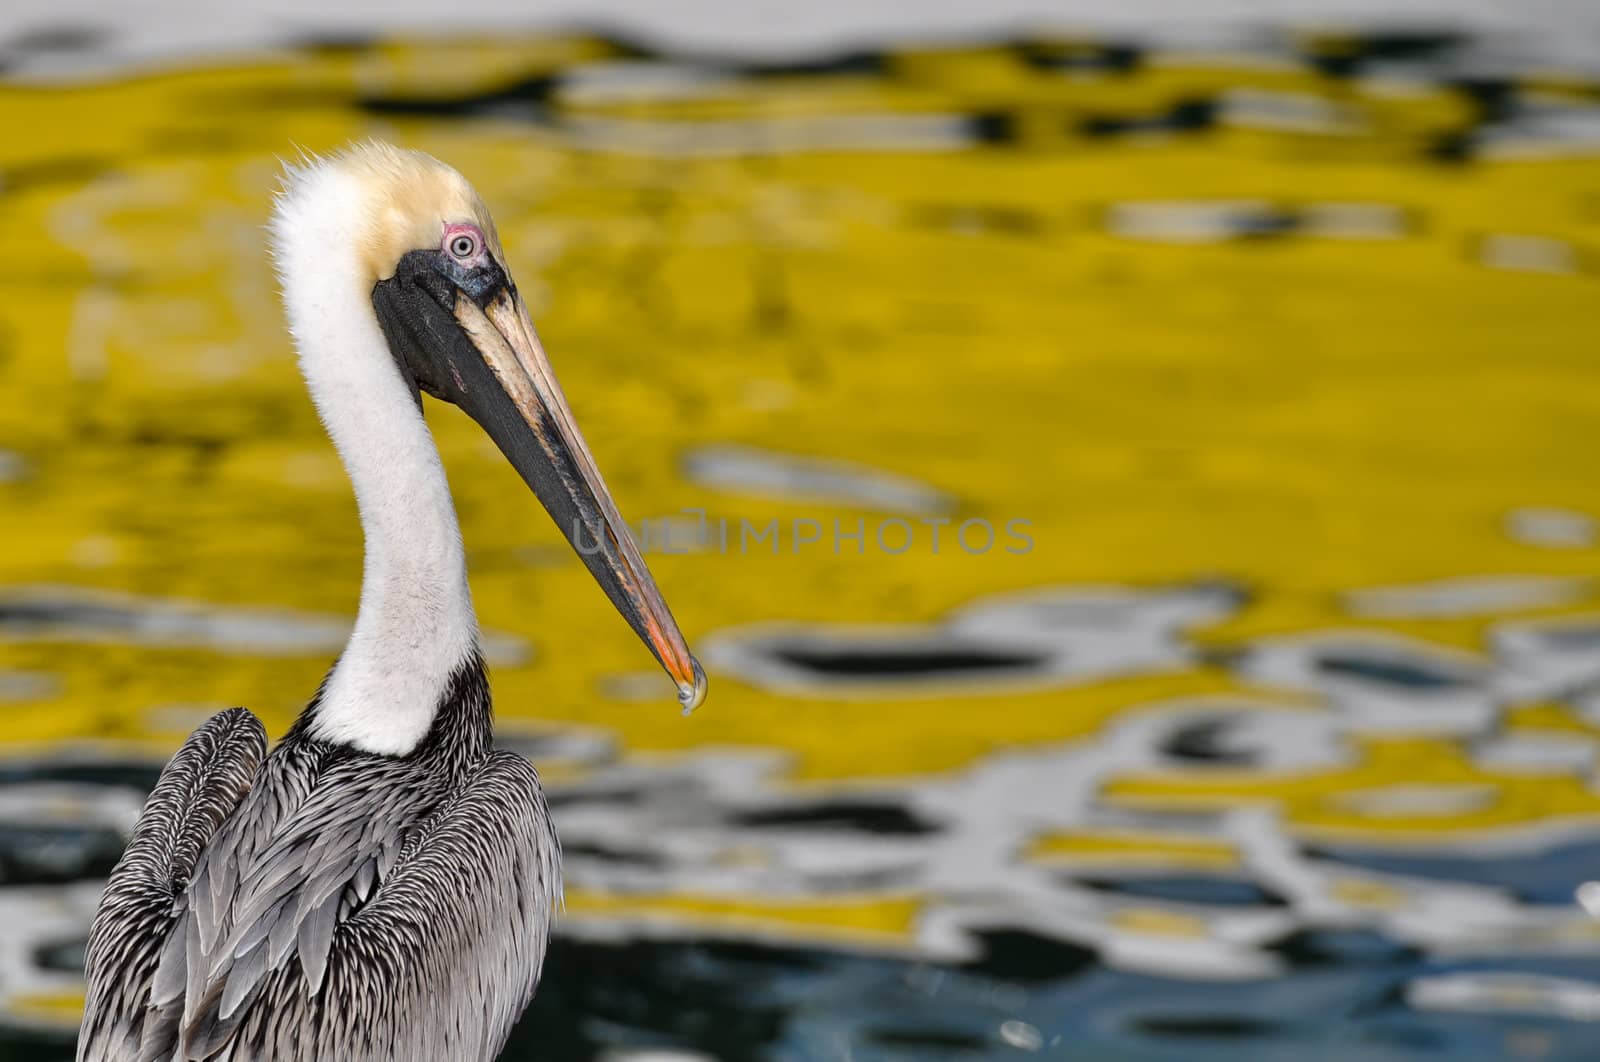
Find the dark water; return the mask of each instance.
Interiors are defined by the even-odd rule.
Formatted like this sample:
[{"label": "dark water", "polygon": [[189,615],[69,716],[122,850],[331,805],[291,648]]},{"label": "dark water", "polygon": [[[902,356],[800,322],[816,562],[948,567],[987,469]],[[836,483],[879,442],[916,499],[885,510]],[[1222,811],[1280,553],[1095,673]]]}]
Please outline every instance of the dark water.
[{"label": "dark water", "polygon": [[[541,989],[505,1050],[505,1059],[713,1058],[726,1062],[846,1059],[876,1062],[1041,1057],[1090,1060],[1359,1059],[1583,1059],[1596,1057],[1592,1022],[1539,1016],[1550,1004],[1528,985],[1600,982],[1600,957],[1563,955],[1560,941],[1490,958],[1431,956],[1369,927],[1301,926],[1262,943],[1262,952],[1280,963],[1277,977],[1236,981],[1142,976],[1109,968],[1092,948],[1013,926],[997,911],[995,927],[969,927],[970,960],[942,963],[754,937],[707,936],[683,929],[621,933],[580,921],[552,942]],[[1562,901],[1574,872],[1600,875],[1598,840],[1510,860],[1388,855],[1347,847],[1307,853],[1308,857],[1409,875],[1478,882],[1512,889],[1529,903]],[[99,880],[121,850],[116,830],[9,824],[0,830],[0,861],[6,887],[58,885]],[[1225,874],[1170,873],[1127,876],[1062,875],[1062,887],[1167,903],[1198,912],[1272,911],[1286,901],[1248,880]],[[839,800],[743,817],[742,828],[852,830],[889,837],[937,833],[937,827],[892,804]],[[154,782],[146,763],[81,759],[10,765],[0,772],[0,797],[31,785],[62,783],[128,795]],[[44,1062],[72,1058],[71,1041],[63,1035],[0,1026],[0,1058]],[[1416,1006],[1416,985],[1484,977],[1513,986],[1479,996],[1462,1011]],[[29,957],[36,970],[72,974],[81,970],[83,940],[70,936],[37,941]],[[648,791],[566,794],[555,791],[556,816],[589,800],[640,802]],[[569,843],[566,861],[578,877],[618,854]]]}]

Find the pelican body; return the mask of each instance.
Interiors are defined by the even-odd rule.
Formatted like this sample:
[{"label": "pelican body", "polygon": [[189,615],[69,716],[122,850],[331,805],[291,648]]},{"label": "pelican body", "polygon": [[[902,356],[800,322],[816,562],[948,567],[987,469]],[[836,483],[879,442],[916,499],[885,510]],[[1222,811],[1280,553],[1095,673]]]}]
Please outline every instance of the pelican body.
[{"label": "pelican body", "polygon": [[561,897],[559,847],[534,768],[522,757],[493,749],[491,708],[459,530],[441,463],[421,413],[422,392],[460,406],[488,433],[575,545],[597,582],[673,678],[687,707],[702,699],[706,682],[621,520],[566,403],[515,288],[489,213],[462,176],[429,156],[372,143],[288,169],[270,229],[289,322],[309,391],[354,485],[366,541],[361,604],[349,642],[305,711],[270,751],[262,723],[242,707],[217,714],[192,734],[164,770],[108,883],[91,931],[86,957],[87,1003],[78,1046],[78,1062],[313,1062],[486,1062],[497,1055],[538,985],[552,914]]}]

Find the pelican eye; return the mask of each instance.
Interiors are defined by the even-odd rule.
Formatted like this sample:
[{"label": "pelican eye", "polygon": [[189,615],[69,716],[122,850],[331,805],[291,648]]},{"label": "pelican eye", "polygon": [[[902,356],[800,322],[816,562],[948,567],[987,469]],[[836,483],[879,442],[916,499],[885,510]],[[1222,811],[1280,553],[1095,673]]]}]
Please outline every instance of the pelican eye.
[{"label": "pelican eye", "polygon": [[450,237],[447,242],[447,248],[452,257],[464,263],[470,262],[480,254],[480,244],[476,235],[467,231],[459,231]]}]

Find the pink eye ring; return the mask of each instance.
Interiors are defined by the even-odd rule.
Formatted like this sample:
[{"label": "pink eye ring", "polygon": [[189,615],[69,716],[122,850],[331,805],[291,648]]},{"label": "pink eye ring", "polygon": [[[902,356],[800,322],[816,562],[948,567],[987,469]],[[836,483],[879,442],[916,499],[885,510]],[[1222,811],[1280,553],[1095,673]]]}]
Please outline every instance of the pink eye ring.
[{"label": "pink eye ring", "polygon": [[445,231],[444,248],[456,260],[463,263],[469,263],[479,257],[483,248],[481,235],[471,226],[452,226]]}]

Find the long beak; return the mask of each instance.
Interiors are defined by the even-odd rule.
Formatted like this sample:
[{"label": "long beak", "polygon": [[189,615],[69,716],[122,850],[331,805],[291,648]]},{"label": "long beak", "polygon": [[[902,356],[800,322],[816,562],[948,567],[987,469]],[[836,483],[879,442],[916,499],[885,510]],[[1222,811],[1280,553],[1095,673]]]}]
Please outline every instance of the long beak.
[{"label": "long beak", "polygon": [[503,287],[482,308],[464,292],[457,291],[452,315],[493,376],[493,383],[483,387],[457,377],[460,393],[454,400],[481,424],[545,506],[607,595],[679,687],[679,699],[686,711],[698,706],[706,694],[705,672],[689,651],[684,638],[621,517],[568,406],[521,299],[513,288]]}]

